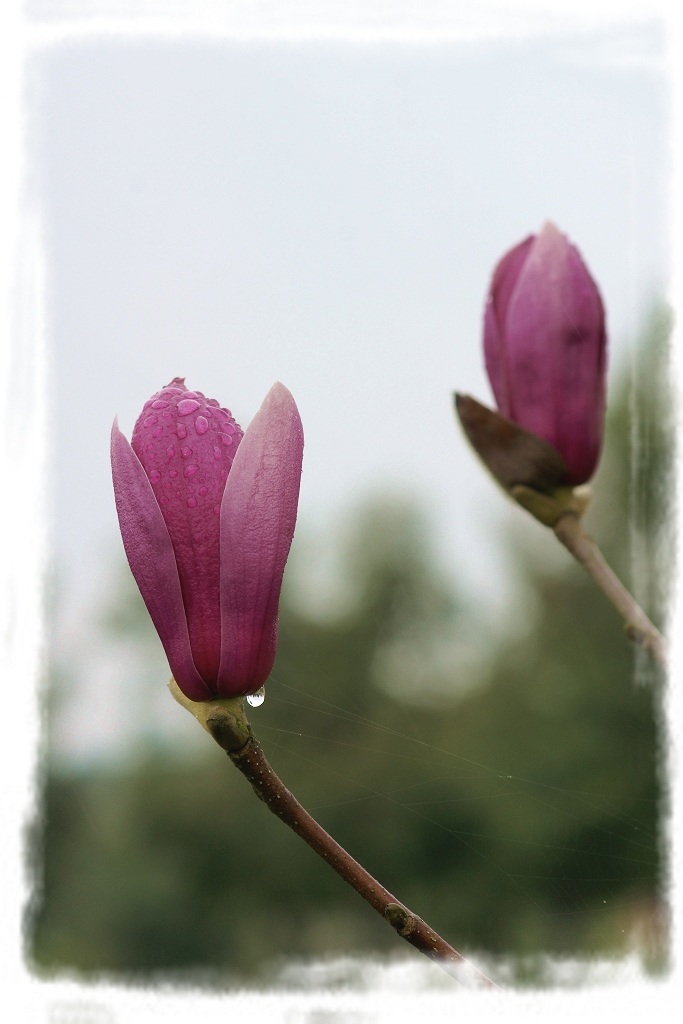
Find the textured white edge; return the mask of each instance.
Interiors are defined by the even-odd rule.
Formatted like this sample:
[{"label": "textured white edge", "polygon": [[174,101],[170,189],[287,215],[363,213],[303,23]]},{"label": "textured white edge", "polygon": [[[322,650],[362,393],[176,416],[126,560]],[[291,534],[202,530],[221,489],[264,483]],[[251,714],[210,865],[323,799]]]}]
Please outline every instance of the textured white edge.
[{"label": "textured white edge", "polygon": [[[682,381],[683,253],[683,127],[683,49],[680,20],[673,5],[616,0],[512,1],[478,5],[428,0],[350,4],[343,0],[312,3],[221,2],[140,0],[135,14],[128,0],[66,0],[49,4],[49,17],[25,17],[20,0],[4,0],[0,8],[0,124],[3,152],[0,170],[0,379],[4,425],[0,464],[3,493],[0,503],[0,620],[2,708],[1,728],[0,955],[5,1003],[20,1010],[13,1019],[37,1021],[81,1020],[99,1024],[121,1020],[135,1024],[164,1018],[169,1024],[200,1014],[203,1024],[226,1020],[225,1014],[249,1014],[252,1021],[306,1021],[316,1010],[360,1021],[398,1021],[419,1013],[422,1019],[477,1021],[504,1019],[575,1021],[578,1013],[621,1022],[672,1019],[671,1010],[683,1004],[680,981],[681,922],[680,845],[681,831],[680,740],[683,712],[681,661],[683,638],[683,603],[678,585],[671,619],[674,665],[667,701],[671,741],[665,756],[671,782],[672,898],[674,913],[674,969],[664,982],[623,984],[574,992],[479,994],[464,993],[245,993],[222,995],[98,984],[86,985],[68,979],[47,983],[32,977],[23,960],[22,920],[30,889],[25,863],[24,831],[34,812],[40,736],[38,688],[42,664],[43,584],[47,557],[45,501],[46,358],[43,314],[46,284],[42,260],[39,217],[24,187],[25,164],[23,102],[24,64],[30,52],[88,36],[208,37],[288,40],[328,38],[350,41],[429,42],[519,36],[616,26],[648,20],[657,12],[666,18],[672,91],[671,302],[677,315],[674,345],[679,426],[683,398]],[[683,520],[683,488],[679,450],[677,487],[679,536]]]}]

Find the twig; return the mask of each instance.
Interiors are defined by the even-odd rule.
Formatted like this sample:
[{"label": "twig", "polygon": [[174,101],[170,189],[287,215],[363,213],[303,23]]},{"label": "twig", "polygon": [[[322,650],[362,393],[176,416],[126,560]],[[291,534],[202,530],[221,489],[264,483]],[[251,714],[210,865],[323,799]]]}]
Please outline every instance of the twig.
[{"label": "twig", "polygon": [[175,681],[171,680],[169,687],[174,698],[191,712],[226,752],[235,766],[243,773],[260,799],[319,855],[387,921],[401,937],[427,956],[453,978],[467,987],[498,989],[497,985],[470,963],[420,918],[403,905],[330,836],[303,807],[281,781],[268,762],[246,719],[241,698],[200,703],[192,702],[180,692]]},{"label": "twig", "polygon": [[565,512],[553,526],[555,534],[570,552],[586,569],[624,619],[626,634],[644,650],[648,652],[655,662],[666,670],[667,666],[666,641],[608,565],[594,540],[584,531],[580,516],[573,512]]}]

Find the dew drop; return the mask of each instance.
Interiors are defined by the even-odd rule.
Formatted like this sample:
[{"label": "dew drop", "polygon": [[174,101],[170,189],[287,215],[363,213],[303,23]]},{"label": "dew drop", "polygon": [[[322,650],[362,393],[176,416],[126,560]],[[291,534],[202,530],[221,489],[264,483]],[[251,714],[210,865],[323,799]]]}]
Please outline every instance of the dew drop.
[{"label": "dew drop", "polygon": [[150,399],[144,403],[143,407],[143,411],[150,407],[153,403],[154,399]]},{"label": "dew drop", "polygon": [[184,475],[186,478],[192,476],[197,471],[198,467],[195,465],[188,465],[184,471]]},{"label": "dew drop", "polygon": [[172,488],[172,484],[168,482],[164,485],[166,490],[171,490]]},{"label": "dew drop", "polygon": [[188,446],[184,446],[181,450],[182,457],[185,458],[189,458],[192,453],[192,449]]},{"label": "dew drop", "polygon": [[252,707],[259,707],[265,702],[265,686],[263,686],[255,693],[247,696],[247,703]]},{"label": "dew drop", "polygon": [[208,488],[204,487],[206,486],[201,486],[199,489],[199,493],[202,497],[208,493]]},{"label": "dew drop", "polygon": [[216,505],[215,505],[213,510],[215,514],[220,514],[220,505],[218,504]]},{"label": "dew drop", "polygon": [[225,425],[223,429],[228,433],[232,435],[236,432],[236,427],[231,423]]},{"label": "dew drop", "polygon": [[160,436],[163,432],[163,426],[161,426],[154,430],[152,436],[156,438]]},{"label": "dew drop", "polygon": [[200,407],[200,404],[196,399],[184,398],[177,404],[177,411],[180,416],[186,416],[190,414]]},{"label": "dew drop", "polygon": [[207,399],[207,404],[215,408],[219,407],[219,402],[215,399]]},{"label": "dew drop", "polygon": [[145,427],[149,427],[155,425],[157,422],[157,415],[150,415],[144,420],[143,425]]},{"label": "dew drop", "polygon": [[161,478],[161,473],[156,470],[152,470],[149,474],[149,478],[152,483],[158,483]]},{"label": "dew drop", "polygon": [[214,446],[214,455],[217,460],[221,458],[221,450],[218,446]]},{"label": "dew drop", "polygon": [[223,444],[229,447],[233,442],[232,437],[228,434],[221,432],[219,435]]},{"label": "dew drop", "polygon": [[172,468],[169,472],[169,476],[174,479],[178,474],[177,470],[173,469]]},{"label": "dew drop", "polygon": [[167,400],[158,399],[152,403],[152,408],[156,410],[161,409],[165,407],[169,404]]},{"label": "dew drop", "polygon": [[162,413],[162,418],[167,421],[172,421],[173,417],[171,413],[169,412],[166,412]]},{"label": "dew drop", "polygon": [[181,496],[181,492],[182,491],[178,490],[176,492],[176,498],[180,498]]},{"label": "dew drop", "polygon": [[169,499],[165,496],[162,496],[160,500],[161,502],[161,504],[167,504]]},{"label": "dew drop", "polygon": [[200,416],[196,418],[195,424],[196,430],[199,435],[203,435],[207,431],[209,426],[208,421],[204,416]]},{"label": "dew drop", "polygon": [[194,496],[187,498],[187,506],[191,508],[193,508],[197,505],[196,499]]},{"label": "dew drop", "polygon": [[176,430],[177,435],[179,439],[184,439],[187,435],[187,430],[184,424],[178,424]]},{"label": "dew drop", "polygon": [[169,458],[173,458],[175,455],[175,449],[173,445],[171,445],[167,448],[166,453]]}]

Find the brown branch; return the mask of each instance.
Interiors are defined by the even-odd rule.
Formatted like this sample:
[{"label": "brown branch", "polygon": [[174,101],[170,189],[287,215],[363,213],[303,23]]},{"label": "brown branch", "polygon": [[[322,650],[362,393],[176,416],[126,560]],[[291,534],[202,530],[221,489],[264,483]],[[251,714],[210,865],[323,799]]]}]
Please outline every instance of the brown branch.
[{"label": "brown branch", "polygon": [[499,988],[489,978],[479,971],[420,918],[403,905],[330,836],[303,807],[281,781],[268,762],[246,719],[241,698],[200,703],[192,702],[180,692],[175,681],[171,680],[169,687],[174,698],[192,713],[225,751],[265,805],[298,835],[384,918],[398,934],[460,983],[471,988]]},{"label": "brown branch", "polygon": [[655,662],[663,668],[667,669],[667,656],[666,641],[608,565],[594,540],[584,531],[580,517],[575,512],[565,512],[552,527],[557,537],[577,560],[584,566],[623,618],[627,635],[653,658]]}]

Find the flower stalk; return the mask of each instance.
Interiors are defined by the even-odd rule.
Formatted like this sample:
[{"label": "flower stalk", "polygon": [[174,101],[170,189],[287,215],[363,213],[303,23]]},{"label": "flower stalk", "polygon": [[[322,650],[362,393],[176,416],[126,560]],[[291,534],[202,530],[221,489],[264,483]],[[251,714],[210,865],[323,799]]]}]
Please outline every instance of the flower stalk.
[{"label": "flower stalk", "polygon": [[596,542],[585,532],[579,515],[570,512],[562,515],[552,528],[560,541],[593,578],[597,584],[623,618],[627,636],[649,655],[661,668],[666,669],[668,664],[666,641],[662,635],[621,582],[605,560]]},{"label": "flower stalk", "polygon": [[228,755],[233,764],[240,770],[264,804],[310,846],[322,859],[393,927],[397,934],[425,955],[459,983],[469,988],[499,988],[452,947],[425,922],[411,911],[374,878],[320,826],[286,787],[271,767],[245,716],[243,699],[239,698],[220,699],[208,702],[195,702],[189,699],[171,678],[169,686],[172,696],[193,715]]}]

